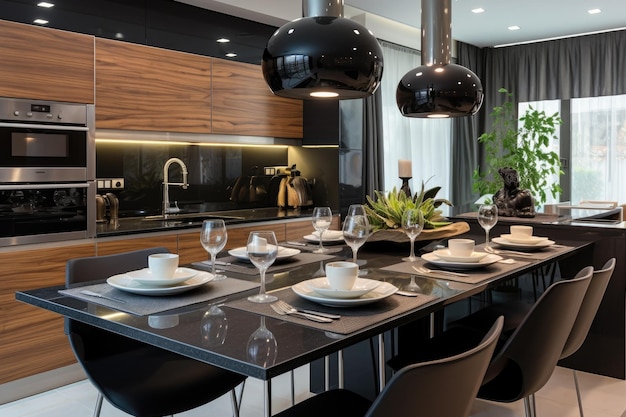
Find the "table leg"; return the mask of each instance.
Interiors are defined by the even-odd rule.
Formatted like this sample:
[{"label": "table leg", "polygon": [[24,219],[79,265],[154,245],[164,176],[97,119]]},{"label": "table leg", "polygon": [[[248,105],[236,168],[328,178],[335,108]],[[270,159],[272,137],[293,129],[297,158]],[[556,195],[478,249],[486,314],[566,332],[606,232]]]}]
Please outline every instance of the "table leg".
[{"label": "table leg", "polygon": [[383,391],[386,383],[386,371],[385,373],[386,365],[385,357],[384,338],[384,334],[380,333],[378,336],[379,363],[379,393]]},{"label": "table leg", "polygon": [[271,412],[271,379],[269,380],[264,381],[264,416],[267,417],[271,417],[272,413]]},{"label": "table leg", "polygon": [[339,350],[338,353],[338,388],[343,389],[344,387],[344,376],[343,355],[343,350]]},{"label": "table leg", "polygon": [[330,359],[328,355],[324,357],[324,377],[325,379],[324,384],[324,388],[327,392],[330,388]]}]

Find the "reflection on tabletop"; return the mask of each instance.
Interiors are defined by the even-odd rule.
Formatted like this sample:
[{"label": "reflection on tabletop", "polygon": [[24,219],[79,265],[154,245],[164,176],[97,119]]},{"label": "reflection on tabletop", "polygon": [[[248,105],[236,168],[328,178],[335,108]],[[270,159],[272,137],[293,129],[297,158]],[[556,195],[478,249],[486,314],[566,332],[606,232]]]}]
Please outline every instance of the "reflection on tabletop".
[{"label": "reflection on tabletop", "polygon": [[211,305],[209,309],[204,314],[201,320],[201,328],[202,344],[206,347],[213,347],[225,344],[228,327],[228,320],[224,311],[216,305]]},{"label": "reflection on tabletop", "polygon": [[247,357],[249,361],[258,365],[265,367],[273,365],[275,363],[278,351],[277,342],[273,333],[266,328],[265,323],[265,317],[261,316],[260,321],[260,325],[249,337],[247,345]]}]

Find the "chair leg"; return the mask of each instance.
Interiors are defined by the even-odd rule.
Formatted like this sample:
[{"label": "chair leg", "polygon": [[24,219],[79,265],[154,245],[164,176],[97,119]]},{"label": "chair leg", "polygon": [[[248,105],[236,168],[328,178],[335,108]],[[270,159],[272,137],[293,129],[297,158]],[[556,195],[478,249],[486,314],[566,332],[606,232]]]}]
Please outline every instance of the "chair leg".
[{"label": "chair leg", "polygon": [[584,417],[582,403],[578,380],[576,370],[573,370],[573,374],[574,378],[575,386],[577,397],[579,409],[580,417]]},{"label": "chair leg", "polygon": [[236,392],[234,387],[230,392],[232,408],[234,417],[239,417],[239,408],[237,400],[237,397]]},{"label": "chair leg", "polygon": [[237,406],[237,409],[240,411],[243,398],[244,391],[246,382],[246,379],[244,379],[241,385],[241,389],[240,391],[239,398]]},{"label": "chair leg", "polygon": [[93,416],[95,417],[99,417],[100,415],[101,410],[103,401],[103,396],[99,391],[98,393],[96,403]]},{"label": "chair leg", "polygon": [[291,404],[292,406],[295,405],[295,381],[294,370],[291,370],[290,373],[291,385],[290,390],[291,400]]},{"label": "chair leg", "polygon": [[524,398],[524,402],[525,412],[526,417],[536,417],[535,399],[534,394],[532,394],[527,397]]}]

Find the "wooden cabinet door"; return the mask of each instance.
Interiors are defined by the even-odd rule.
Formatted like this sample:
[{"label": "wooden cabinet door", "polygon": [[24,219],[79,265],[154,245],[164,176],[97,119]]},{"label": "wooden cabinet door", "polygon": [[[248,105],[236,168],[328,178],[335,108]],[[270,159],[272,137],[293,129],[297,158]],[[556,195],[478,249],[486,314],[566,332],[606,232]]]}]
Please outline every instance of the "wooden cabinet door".
[{"label": "wooden cabinet door", "polygon": [[[306,220],[297,221],[291,222],[286,222],[286,240],[300,240],[304,236],[311,234],[314,231],[311,218]],[[329,228],[329,230],[340,230],[340,224],[339,217],[337,214],[333,219]]]},{"label": "wooden cabinet door", "polygon": [[173,234],[169,235],[155,235],[147,237],[133,237],[108,240],[103,241],[99,239],[97,241],[97,255],[100,256],[115,254],[156,247],[164,247],[173,253],[177,253],[177,235]]},{"label": "wooden cabinet door", "polygon": [[202,261],[210,258],[210,256],[206,250],[202,246],[200,242],[200,228],[192,232],[182,233],[178,235],[178,252],[180,260],[180,264],[189,264],[189,263]]},{"label": "wooden cabinet door", "polygon": [[210,133],[211,111],[211,58],[203,56],[112,40],[96,38],[96,128],[199,133]]},{"label": "wooden cabinet door", "polygon": [[73,102],[94,104],[94,36],[79,34],[59,30],[5,21],[0,21],[0,96],[8,97]]},{"label": "wooden cabinet door", "polygon": [[64,321],[62,316],[15,300],[15,292],[18,291],[65,284],[65,266],[68,259],[95,255],[94,244],[84,245],[62,246],[32,250],[0,252],[0,341],[0,384],[69,365],[76,362],[64,331]]},{"label": "wooden cabinet door", "polygon": [[213,59],[213,120],[212,127],[213,133],[260,136],[291,138],[302,138],[303,131],[302,122],[303,107],[301,100],[288,99],[275,96],[264,81],[260,65],[247,64],[219,59]]}]

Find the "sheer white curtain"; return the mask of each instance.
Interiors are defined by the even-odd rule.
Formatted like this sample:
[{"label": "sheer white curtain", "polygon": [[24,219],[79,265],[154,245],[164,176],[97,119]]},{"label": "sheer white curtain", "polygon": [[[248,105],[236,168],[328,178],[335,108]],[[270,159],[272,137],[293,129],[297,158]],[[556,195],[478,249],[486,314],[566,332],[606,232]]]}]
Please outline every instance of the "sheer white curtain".
[{"label": "sheer white curtain", "polygon": [[626,202],[626,188],[623,183],[626,175],[626,95],[571,99],[571,134],[572,202],[579,202],[583,200],[593,200],[616,201],[621,204]]},{"label": "sheer white curtain", "polygon": [[401,183],[398,177],[398,159],[412,160],[413,178],[410,183],[411,189],[414,192],[420,189],[422,180],[427,182],[426,187],[439,186],[443,187],[437,196],[449,198],[450,182],[450,162],[452,125],[450,119],[426,119],[408,118],[401,115],[396,104],[396,88],[401,78],[410,70],[422,64],[418,51],[381,41],[384,58],[384,72],[381,84],[384,152],[385,191],[390,191],[395,185],[399,190]]}]

